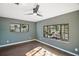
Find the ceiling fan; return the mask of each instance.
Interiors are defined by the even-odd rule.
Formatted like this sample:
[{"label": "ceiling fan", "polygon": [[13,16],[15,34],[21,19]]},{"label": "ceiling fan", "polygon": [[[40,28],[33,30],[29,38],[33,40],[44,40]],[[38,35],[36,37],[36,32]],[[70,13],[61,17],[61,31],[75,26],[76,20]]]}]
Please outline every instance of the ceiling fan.
[{"label": "ceiling fan", "polygon": [[37,4],[32,10],[34,10],[32,12],[34,13],[29,13],[26,15],[35,15],[43,17],[42,16],[42,15],[38,13],[38,12],[40,5]]},{"label": "ceiling fan", "polygon": [[[24,14],[27,15],[36,15],[42,17],[42,15],[38,13],[38,12],[40,5],[36,4],[36,6],[32,9],[32,13]],[[15,3],[16,5],[20,5],[20,3]]]}]

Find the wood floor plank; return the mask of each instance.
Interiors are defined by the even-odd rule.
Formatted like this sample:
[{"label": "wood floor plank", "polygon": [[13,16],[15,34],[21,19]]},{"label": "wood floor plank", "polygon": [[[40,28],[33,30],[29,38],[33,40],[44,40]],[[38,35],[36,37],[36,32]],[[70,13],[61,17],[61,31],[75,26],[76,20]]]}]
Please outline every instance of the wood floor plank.
[{"label": "wood floor plank", "polygon": [[[36,41],[34,41],[32,42],[20,44],[15,45],[3,48],[0,48],[0,56],[28,56],[26,55],[27,53],[30,54],[28,52],[36,48],[37,47],[41,47],[46,50],[52,53],[53,55],[54,57],[54,55],[61,56],[72,56],[72,55],[59,50],[51,47],[43,44]],[[38,51],[37,55],[36,54],[36,53],[33,55],[31,56],[35,56],[34,55],[37,56],[38,55],[39,57],[40,55],[40,54],[44,56],[47,56],[43,54],[45,53],[44,52],[40,52]],[[42,51],[42,50],[41,49],[41,51]],[[32,53],[32,52],[31,51],[31,53]],[[50,54],[50,53],[49,52],[49,54]]]}]

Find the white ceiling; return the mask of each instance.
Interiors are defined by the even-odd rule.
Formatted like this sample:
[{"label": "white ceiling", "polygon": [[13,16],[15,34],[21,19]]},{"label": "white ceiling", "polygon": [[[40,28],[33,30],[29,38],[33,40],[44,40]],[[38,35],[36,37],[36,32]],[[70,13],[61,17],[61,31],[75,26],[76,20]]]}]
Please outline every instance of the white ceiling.
[{"label": "white ceiling", "polygon": [[39,13],[43,15],[43,17],[41,17],[34,15],[24,15],[30,13],[31,13],[33,8],[34,6],[35,8],[35,4],[33,3],[28,3],[17,5],[16,5],[12,3],[0,3],[0,16],[3,17],[13,18],[16,19],[23,20],[36,22],[42,20],[52,17],[53,17],[63,14],[71,12],[78,10],[79,10],[79,4],[77,3],[37,3],[40,5],[39,12]]}]

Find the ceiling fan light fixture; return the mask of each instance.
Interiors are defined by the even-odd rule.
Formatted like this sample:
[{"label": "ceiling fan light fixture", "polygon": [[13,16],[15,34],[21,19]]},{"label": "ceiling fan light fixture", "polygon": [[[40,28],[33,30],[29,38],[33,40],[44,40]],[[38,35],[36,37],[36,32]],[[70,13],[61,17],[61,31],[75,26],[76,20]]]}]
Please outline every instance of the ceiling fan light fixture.
[{"label": "ceiling fan light fixture", "polygon": [[32,14],[36,16],[37,14],[36,13]]}]

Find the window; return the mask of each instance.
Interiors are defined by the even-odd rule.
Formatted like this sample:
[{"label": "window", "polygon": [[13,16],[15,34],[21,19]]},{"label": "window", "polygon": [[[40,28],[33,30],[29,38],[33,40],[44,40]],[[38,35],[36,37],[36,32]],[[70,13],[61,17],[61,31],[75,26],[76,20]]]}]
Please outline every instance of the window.
[{"label": "window", "polygon": [[28,32],[29,30],[29,24],[25,24],[13,23],[15,24],[10,24],[10,32]]},{"label": "window", "polygon": [[47,38],[53,38],[59,40],[68,41],[69,39],[69,24],[58,24],[54,25],[45,25],[43,28],[43,36]]}]

